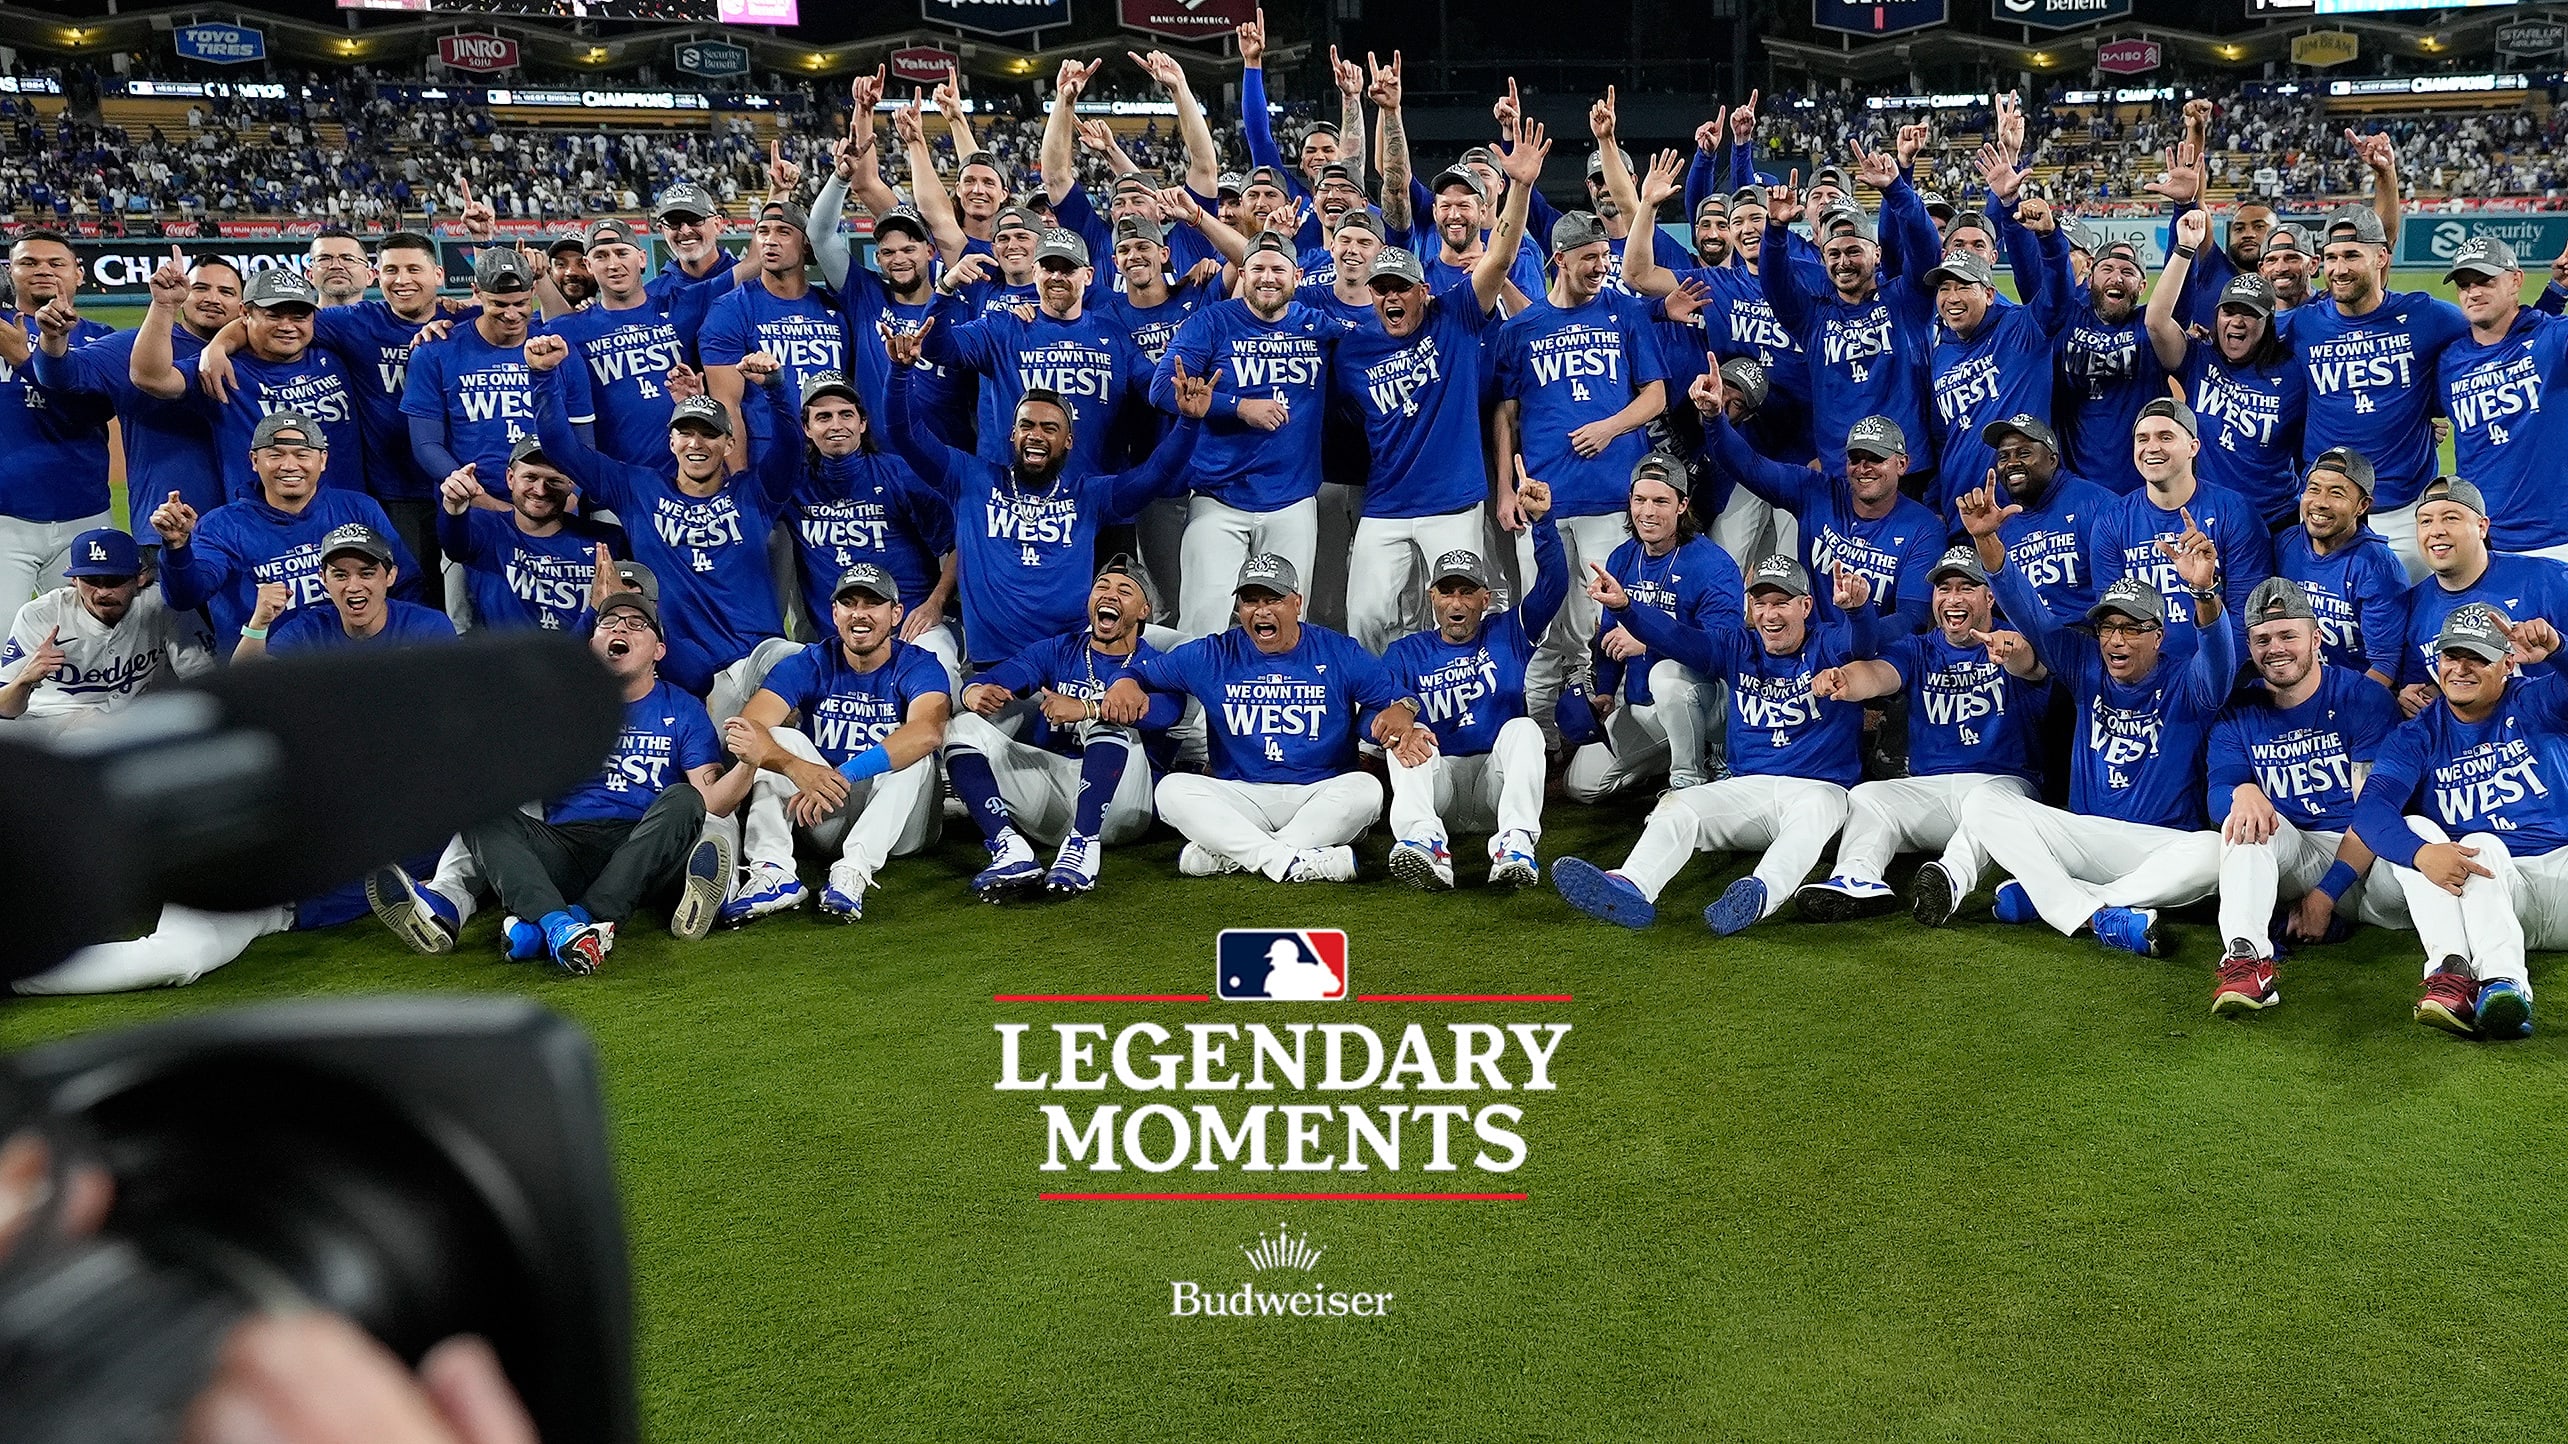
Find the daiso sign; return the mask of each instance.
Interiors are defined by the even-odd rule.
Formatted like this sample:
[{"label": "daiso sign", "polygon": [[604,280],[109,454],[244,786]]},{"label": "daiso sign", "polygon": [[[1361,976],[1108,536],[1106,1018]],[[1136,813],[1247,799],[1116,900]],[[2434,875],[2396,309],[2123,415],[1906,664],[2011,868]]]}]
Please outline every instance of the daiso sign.
[{"label": "daiso sign", "polygon": [[515,69],[519,62],[519,45],[514,39],[486,33],[467,33],[440,37],[438,44],[439,57],[443,64],[454,69],[480,73],[496,73]]}]

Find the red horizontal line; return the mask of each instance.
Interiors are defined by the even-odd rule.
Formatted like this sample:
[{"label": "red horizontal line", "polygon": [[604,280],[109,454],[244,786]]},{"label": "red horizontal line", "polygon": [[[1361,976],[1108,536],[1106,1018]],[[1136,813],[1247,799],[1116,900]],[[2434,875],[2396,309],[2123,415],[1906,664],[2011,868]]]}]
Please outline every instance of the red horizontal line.
[{"label": "red horizontal line", "polygon": [[1526,1002],[1565,1003],[1574,1001],[1570,994],[1358,994],[1358,1000],[1364,1002],[1437,1003],[1503,1003]]},{"label": "red horizontal line", "polygon": [[1524,1201],[1526,1193],[1373,1192],[1211,1192],[1187,1193],[1078,1193],[1048,1192],[1039,1194],[1041,1201]]},{"label": "red horizontal line", "polygon": [[1209,995],[1200,994],[993,994],[993,1003],[1199,1003],[1209,1001]]}]

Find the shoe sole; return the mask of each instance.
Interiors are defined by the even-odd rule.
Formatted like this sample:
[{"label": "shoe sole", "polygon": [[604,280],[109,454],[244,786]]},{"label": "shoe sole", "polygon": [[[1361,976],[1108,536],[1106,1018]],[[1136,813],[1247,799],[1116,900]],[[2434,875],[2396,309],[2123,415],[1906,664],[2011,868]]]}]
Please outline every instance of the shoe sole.
[{"label": "shoe sole", "polygon": [[1046,877],[1043,890],[1052,895],[1067,897],[1081,896],[1093,891],[1097,884],[1094,878],[1081,878],[1075,881],[1053,877]]},{"label": "shoe sole", "polygon": [[1863,920],[1888,914],[1899,909],[1900,899],[1894,894],[1859,896],[1846,893],[1818,884],[1811,884],[1797,890],[1793,898],[1801,916],[1808,921],[1825,924]]},{"label": "shoe sole", "polygon": [[[669,930],[674,937],[690,941],[701,940],[712,930],[728,891],[732,869],[729,850],[716,839],[703,839],[690,853],[682,896],[672,912]],[[698,871],[696,859],[708,847],[714,852],[714,867],[709,875]]]},{"label": "shoe sole", "polygon": [[1605,870],[1571,857],[1554,864],[1552,884],[1556,892],[1576,910],[1599,920],[1636,930],[1648,927],[1655,919],[1655,906],[1606,880]]},{"label": "shoe sole", "polygon": [[1512,864],[1502,862],[1492,868],[1488,880],[1492,886],[1507,886],[1521,888],[1536,885],[1540,879],[1537,867],[1520,863]]},{"label": "shoe sole", "polygon": [[370,910],[409,949],[421,955],[440,955],[452,951],[454,939],[428,909],[413,897],[395,869],[386,867],[367,874],[364,889]]},{"label": "shoe sole", "polygon": [[1921,868],[1912,887],[1910,906],[1913,919],[1922,927],[1941,928],[1947,924],[1956,910],[1958,901],[1951,877],[1938,865],[1930,862]]},{"label": "shoe sole", "polygon": [[1735,884],[1703,912],[1706,925],[1716,936],[1734,936],[1760,920],[1763,915],[1763,898]]},{"label": "shoe sole", "polygon": [[2217,994],[2212,1005],[2212,1012],[2218,1016],[2234,1016],[2257,1011],[2277,1005],[2281,1000],[2278,992],[2259,997],[2241,992],[2222,992]]},{"label": "shoe sole", "polygon": [[1452,886],[1451,881],[1437,876],[1431,856],[1413,850],[1396,848],[1388,855],[1388,869],[1396,879],[1422,891],[1449,890]]},{"label": "shoe sole", "polygon": [[2414,1012],[2415,1020],[2420,1023],[2462,1037],[2475,1037],[2479,1032],[2474,1020],[2455,1013],[2441,1003],[2425,1002],[2417,1005]]},{"label": "shoe sole", "polygon": [[2109,950],[2120,951],[2136,956],[2154,959],[2164,957],[2164,943],[2153,927],[2139,939],[2136,946],[2097,935],[2096,939],[2099,944]]},{"label": "shoe sole", "polygon": [[2531,1012],[2530,1006],[2520,995],[2498,992],[2478,1008],[2476,1015],[2480,1032],[2492,1041],[2511,1041],[2527,1035]]},{"label": "shoe sole", "polygon": [[985,883],[976,878],[972,888],[975,895],[986,904],[998,904],[1019,893],[1041,889],[1047,880],[1043,872],[1036,871],[989,881]]}]

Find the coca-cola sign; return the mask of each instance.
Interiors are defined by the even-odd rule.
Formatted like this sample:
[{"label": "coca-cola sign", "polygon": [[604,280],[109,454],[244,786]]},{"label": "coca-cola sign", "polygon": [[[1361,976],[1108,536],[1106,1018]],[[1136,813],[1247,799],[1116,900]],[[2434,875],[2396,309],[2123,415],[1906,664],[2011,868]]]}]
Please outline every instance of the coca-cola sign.
[{"label": "coca-cola sign", "polygon": [[514,39],[486,33],[467,33],[440,37],[438,44],[439,59],[449,68],[479,73],[496,73],[512,70],[519,65],[519,45]]}]

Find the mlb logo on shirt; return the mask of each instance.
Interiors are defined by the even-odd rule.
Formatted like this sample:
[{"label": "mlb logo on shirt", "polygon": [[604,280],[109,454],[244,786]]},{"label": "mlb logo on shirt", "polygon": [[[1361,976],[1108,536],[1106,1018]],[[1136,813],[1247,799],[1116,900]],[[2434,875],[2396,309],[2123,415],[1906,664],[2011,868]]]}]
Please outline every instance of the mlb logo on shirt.
[{"label": "mlb logo on shirt", "polygon": [[1218,936],[1216,992],[1221,999],[1241,1001],[1342,1001],[1349,996],[1347,937],[1343,930],[1279,930],[1225,929]]}]

